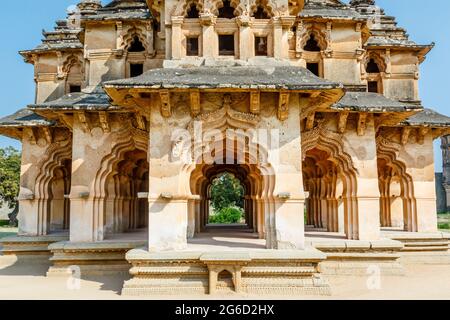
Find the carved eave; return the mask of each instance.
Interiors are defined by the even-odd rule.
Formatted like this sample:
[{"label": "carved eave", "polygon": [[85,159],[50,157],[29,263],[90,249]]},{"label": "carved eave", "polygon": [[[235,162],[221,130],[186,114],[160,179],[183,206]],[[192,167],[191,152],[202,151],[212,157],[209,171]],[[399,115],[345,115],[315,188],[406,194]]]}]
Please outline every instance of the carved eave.
[{"label": "carved eave", "polygon": [[23,134],[23,129],[22,127],[10,126],[3,126],[1,127],[0,128],[0,135],[6,136],[10,138],[18,140],[22,140]]},{"label": "carved eave", "polygon": [[300,98],[305,99],[306,103],[301,103],[302,108],[300,116],[302,120],[306,118],[315,112],[325,112],[330,111],[331,106],[342,98],[345,92],[341,89],[333,89],[331,90],[322,91],[318,90],[300,93]]},{"label": "carved eave", "polygon": [[389,127],[398,125],[398,124],[412,116],[420,112],[422,110],[410,110],[412,111],[398,112],[383,112],[379,113],[379,112],[375,113],[375,126],[377,130],[381,127]]},{"label": "carved eave", "polygon": [[307,102],[302,104],[302,118],[308,116],[311,112],[322,111],[326,111],[334,103],[341,99],[344,94],[343,89],[315,90],[280,90],[272,89],[262,90],[240,89],[229,90],[229,88],[203,89],[175,88],[176,89],[127,88],[105,87],[105,90],[111,98],[114,105],[120,106],[131,111],[137,111],[149,118],[149,110],[153,103],[157,103],[162,116],[166,118],[171,117],[173,107],[171,104],[170,96],[175,93],[188,93],[190,98],[190,105],[191,115],[195,117],[201,113],[200,98],[202,93],[212,92],[217,93],[244,92],[249,94],[250,106],[249,112],[253,114],[259,114],[261,107],[260,94],[266,92],[274,93],[278,95],[277,111],[277,118],[282,121],[286,120],[289,113],[289,102],[293,94],[298,94]]},{"label": "carved eave", "polygon": [[363,45],[364,49],[377,50],[384,51],[388,50],[395,51],[403,51],[412,52],[418,57],[419,61],[419,63],[422,63],[426,58],[426,57],[430,51],[434,48],[435,44],[436,43],[432,43],[428,45],[403,45],[399,44],[379,45],[370,44],[372,45]]}]

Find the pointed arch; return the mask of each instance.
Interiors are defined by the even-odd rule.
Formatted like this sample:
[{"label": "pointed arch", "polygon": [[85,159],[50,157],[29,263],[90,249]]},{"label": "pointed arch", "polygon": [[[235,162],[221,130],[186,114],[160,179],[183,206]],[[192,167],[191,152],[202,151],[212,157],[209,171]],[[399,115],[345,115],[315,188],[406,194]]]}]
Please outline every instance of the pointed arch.
[{"label": "pointed arch", "polygon": [[366,73],[381,73],[386,71],[386,62],[379,53],[378,53],[374,51],[369,51],[366,55],[364,59],[364,69]]},{"label": "pointed arch", "polygon": [[[404,227],[405,231],[416,232],[418,227],[417,222],[417,205],[415,197],[413,180],[410,174],[407,173],[407,165],[399,159],[400,145],[387,140],[383,136],[378,136],[376,140],[378,163],[379,163],[380,191],[385,191],[385,193],[389,191],[387,183],[389,183],[391,177],[395,176],[399,179],[401,190],[401,197],[403,201],[403,207]],[[385,210],[381,215],[388,219],[389,215],[385,206],[381,207]],[[391,171],[385,172],[386,167]]]},{"label": "pointed arch", "polygon": [[273,7],[273,3],[269,0],[256,0],[251,4],[250,9],[250,14],[251,16],[256,18],[257,19],[269,19],[275,16],[275,8]]},{"label": "pointed arch", "polygon": [[[66,163],[64,162],[72,160],[72,139],[68,139],[61,142],[51,144],[46,151],[46,156],[42,159],[38,165],[40,169],[38,175],[36,176],[35,191],[34,191],[37,202],[38,214],[37,212],[38,222],[38,235],[47,235],[50,231],[50,224],[52,211],[51,207],[52,201],[52,182],[55,178],[56,171],[60,168],[66,171],[70,171],[65,168]],[[71,175],[71,172],[65,172],[68,177]],[[69,179],[68,186],[70,189],[70,178]],[[69,223],[66,220],[66,225]]]},{"label": "pointed arch", "polygon": [[148,136],[146,133],[136,129],[126,128],[115,134],[115,139],[116,143],[109,154],[102,159],[100,166],[91,185],[89,195],[93,203],[92,207],[94,220],[93,229],[93,235],[94,241],[100,241],[104,239],[105,235],[105,228],[106,220],[105,211],[106,200],[110,192],[116,193],[120,193],[120,190],[117,190],[119,183],[114,183],[111,187],[111,178],[117,179],[114,175],[117,173],[115,169],[118,165],[123,160],[126,153],[137,150],[148,153]]},{"label": "pointed arch", "polygon": [[[328,45],[327,37],[324,33],[323,31],[316,27],[312,26],[311,26],[304,32],[300,42],[301,44],[301,48],[306,51],[307,46],[312,44],[313,41],[319,50],[316,51],[323,51],[327,49]],[[311,51],[315,51],[317,50],[313,50]]]},{"label": "pointed arch", "polygon": [[[305,160],[308,151],[315,149],[321,150],[329,155],[325,159],[335,164],[338,171],[337,173],[343,184],[342,200],[344,205],[344,222],[345,232],[348,239],[353,239],[357,240],[359,237],[357,226],[358,226],[358,211],[357,188],[357,177],[358,171],[354,166],[351,156],[343,149],[343,136],[339,134],[326,129],[321,126],[318,126],[313,129],[302,133],[302,150],[303,160]],[[321,191],[324,187],[321,181],[315,181],[321,185],[316,184],[315,188]],[[337,180],[332,182],[336,184]]]}]

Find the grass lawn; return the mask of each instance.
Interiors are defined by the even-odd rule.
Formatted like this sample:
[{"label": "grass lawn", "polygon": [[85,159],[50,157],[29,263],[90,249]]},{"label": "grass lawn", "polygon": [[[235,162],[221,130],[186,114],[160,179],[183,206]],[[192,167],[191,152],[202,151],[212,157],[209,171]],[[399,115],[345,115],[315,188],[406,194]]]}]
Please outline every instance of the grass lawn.
[{"label": "grass lawn", "polygon": [[18,230],[18,228],[14,228],[6,226],[0,226],[0,238],[8,237],[9,236],[13,236],[17,234]]},{"label": "grass lawn", "polygon": [[444,231],[449,231],[450,233],[450,213],[445,213],[447,214],[438,214],[438,221],[439,229],[443,230]]}]

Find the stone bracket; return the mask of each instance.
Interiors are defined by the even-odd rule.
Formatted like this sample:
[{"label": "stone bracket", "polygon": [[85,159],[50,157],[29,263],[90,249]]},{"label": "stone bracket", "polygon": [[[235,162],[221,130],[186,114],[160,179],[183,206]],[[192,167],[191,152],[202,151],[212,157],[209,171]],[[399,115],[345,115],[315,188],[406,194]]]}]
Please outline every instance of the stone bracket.
[{"label": "stone bracket", "polygon": [[362,136],[366,133],[365,132],[367,125],[367,120],[368,114],[366,113],[360,113],[358,114],[357,127],[357,132],[358,136]]},{"label": "stone bracket", "polygon": [[160,111],[162,116],[167,118],[171,116],[172,114],[170,99],[170,92],[167,90],[161,90],[160,92],[160,96],[161,104]]},{"label": "stone bracket", "polygon": [[283,92],[283,91],[279,93],[279,97],[278,112],[277,114],[280,121],[283,121],[287,119],[289,114],[289,98],[290,96],[288,92]]},{"label": "stone bracket", "polygon": [[260,112],[260,92],[258,91],[254,91],[256,92],[250,92],[250,112],[254,114],[259,114]]}]

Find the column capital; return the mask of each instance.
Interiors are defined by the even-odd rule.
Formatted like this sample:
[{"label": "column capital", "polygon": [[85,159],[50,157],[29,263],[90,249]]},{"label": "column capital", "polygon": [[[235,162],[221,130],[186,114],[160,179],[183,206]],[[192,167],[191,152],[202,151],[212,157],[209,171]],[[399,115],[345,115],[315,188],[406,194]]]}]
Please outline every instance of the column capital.
[{"label": "column capital", "polygon": [[184,17],[182,16],[172,16],[171,19],[172,25],[181,25],[184,21]]},{"label": "column capital", "polygon": [[253,18],[247,15],[242,15],[238,17],[237,16],[236,21],[239,27],[251,27],[253,23]]},{"label": "column capital", "polygon": [[216,16],[210,13],[203,13],[201,14],[200,15],[200,24],[203,26],[211,26],[216,24],[217,18]]}]

